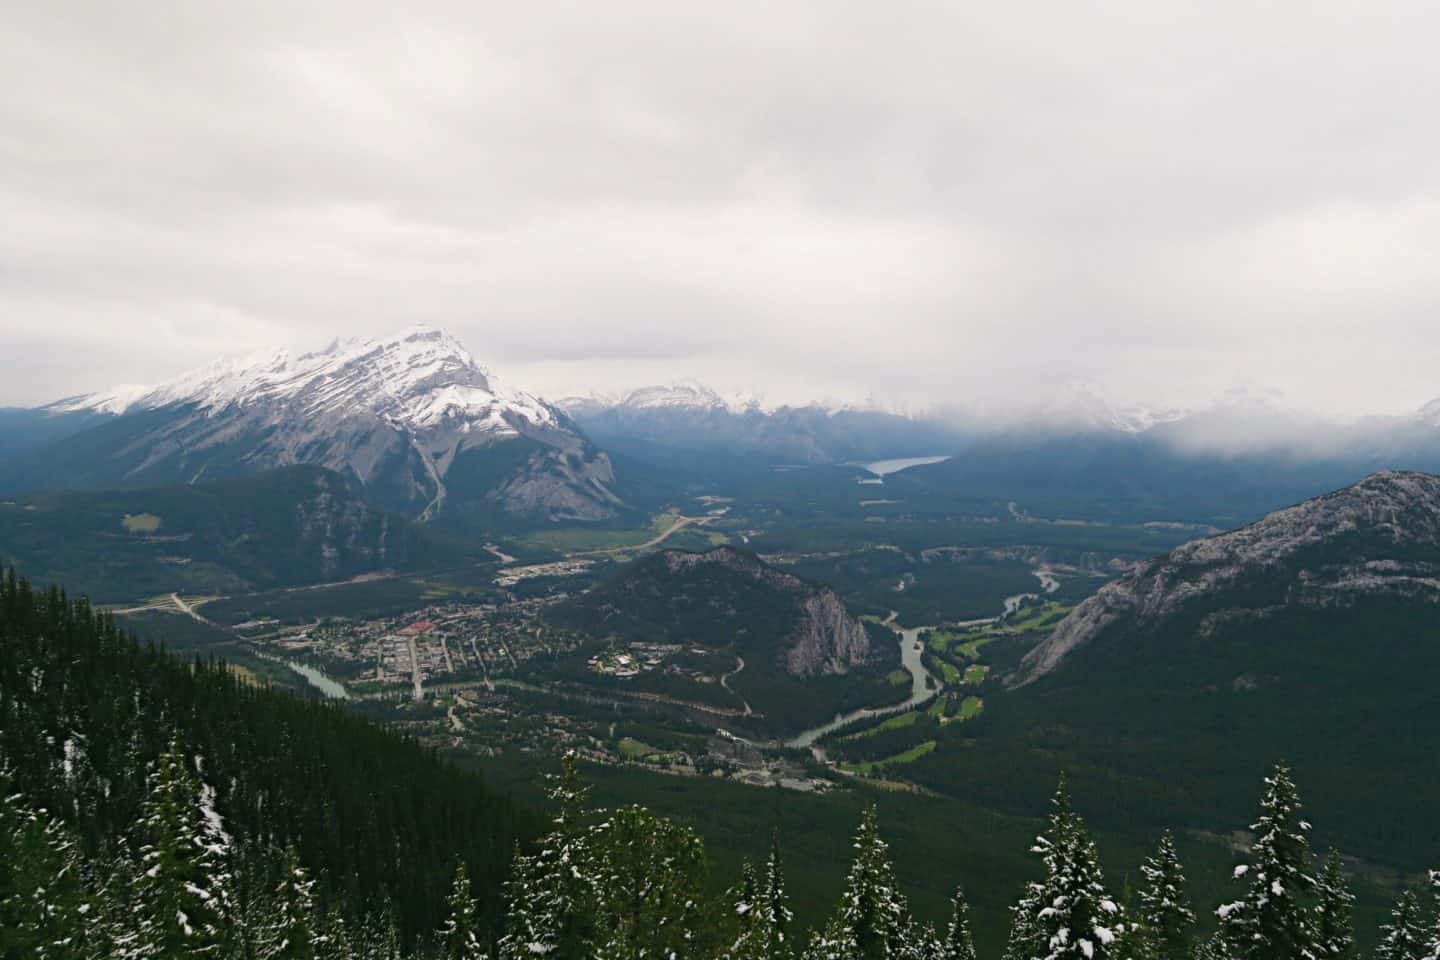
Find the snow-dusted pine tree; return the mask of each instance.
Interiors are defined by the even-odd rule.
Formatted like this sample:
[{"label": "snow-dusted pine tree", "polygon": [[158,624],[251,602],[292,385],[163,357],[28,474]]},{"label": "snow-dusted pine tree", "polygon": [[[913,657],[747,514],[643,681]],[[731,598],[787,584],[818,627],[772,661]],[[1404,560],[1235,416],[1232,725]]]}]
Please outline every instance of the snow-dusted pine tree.
[{"label": "snow-dusted pine tree", "polygon": [[321,939],[316,912],[313,881],[301,863],[293,845],[287,845],[282,855],[281,876],[267,904],[270,916],[265,935],[260,942],[259,955],[262,960],[315,960]]},{"label": "snow-dusted pine tree", "polygon": [[1316,953],[1319,960],[1351,960],[1355,951],[1355,940],[1353,930],[1353,908],[1355,896],[1351,893],[1339,852],[1331,848],[1316,887],[1319,899],[1314,909],[1313,925],[1316,943]]},{"label": "snow-dusted pine tree", "polygon": [[705,953],[700,940],[713,931],[702,922],[704,843],[691,829],[660,817],[639,806],[627,806],[610,812],[586,833],[586,843],[590,856],[593,896],[588,906],[593,949],[606,948],[608,955],[616,955],[607,945],[618,937],[628,944],[635,960],[642,958],[688,957]]},{"label": "snow-dusted pine tree", "polygon": [[1193,953],[1191,934],[1196,918],[1189,901],[1185,879],[1172,834],[1168,830],[1162,834],[1155,853],[1142,864],[1140,870],[1145,882],[1138,895],[1138,924],[1148,955],[1160,960],[1187,960]]},{"label": "snow-dusted pine tree", "polygon": [[1420,902],[1414,891],[1407,890],[1398,899],[1393,909],[1388,922],[1381,927],[1382,939],[1375,952],[1375,960],[1426,960],[1428,938],[1422,924]]},{"label": "snow-dusted pine tree", "polygon": [[952,915],[944,937],[940,944],[939,957],[943,960],[977,960],[970,928],[969,909],[963,888],[957,887],[952,902]]},{"label": "snow-dusted pine tree", "polygon": [[12,787],[8,769],[0,768],[0,957],[22,957],[49,960],[84,956],[87,941],[88,913],[91,907],[82,882],[76,844],[69,828],[46,812],[31,808]]},{"label": "snow-dusted pine tree", "polygon": [[1036,921],[1041,905],[1040,897],[1042,885],[1038,883],[1029,883],[1018,901],[1011,908],[1011,926],[1002,960],[1031,960],[1036,957],[1044,957],[1048,951],[1042,933]]},{"label": "snow-dusted pine tree", "polygon": [[199,779],[199,757],[193,772],[178,741],[174,741],[154,765],[140,819],[140,874],[135,883],[136,904],[141,913],[136,947],[138,957],[192,957],[223,956],[230,941],[230,907],[228,861],[230,840],[214,807],[214,791]]},{"label": "snow-dusted pine tree", "polygon": [[1033,886],[1017,908],[1011,946],[1006,955],[1017,960],[1107,960],[1121,956],[1121,941],[1126,932],[1121,908],[1105,889],[1097,850],[1082,821],[1071,809],[1063,777],[1055,796],[1047,833],[1038,838],[1034,851],[1042,856],[1046,869],[1046,879]]},{"label": "snow-dusted pine tree", "polygon": [[446,960],[481,960],[485,953],[479,941],[479,917],[465,865],[462,860],[457,866],[451,892],[447,900],[448,916],[439,934],[442,956]]},{"label": "snow-dusted pine tree", "polygon": [[1314,960],[1319,956],[1309,913],[1302,901],[1316,885],[1311,871],[1311,853],[1306,835],[1311,826],[1300,817],[1301,805],[1287,766],[1281,762],[1265,781],[1259,819],[1252,827],[1257,837],[1251,851],[1252,863],[1235,868],[1235,878],[1247,880],[1250,888],[1241,900],[1221,906],[1217,912],[1228,951],[1235,960]]},{"label": "snow-dusted pine tree", "polygon": [[789,927],[792,917],[784,887],[782,862],[777,838],[772,838],[771,850],[762,874],[758,876],[747,860],[742,867],[742,879],[735,896],[734,910],[739,927],[738,934],[724,954],[725,960],[787,960],[794,955],[789,939]]},{"label": "snow-dusted pine tree", "polygon": [[372,954],[376,960],[403,960],[404,956],[398,923],[392,907],[388,905],[378,915],[372,924],[369,940],[372,945]]},{"label": "snow-dusted pine tree", "polygon": [[873,804],[866,809],[854,843],[855,854],[839,909],[822,933],[815,938],[805,956],[810,960],[892,960],[923,957],[934,951],[928,933],[912,921],[906,900],[898,890],[887,846],[879,835],[877,810]]},{"label": "snow-dusted pine tree", "polygon": [[1440,960],[1440,870],[1433,870],[1428,874],[1432,893],[1432,911],[1433,921],[1426,956],[1428,960]]},{"label": "snow-dusted pine tree", "polygon": [[560,775],[551,779],[547,795],[559,807],[550,832],[541,840],[535,853],[525,856],[515,855],[512,876],[506,887],[509,905],[505,931],[498,948],[500,960],[530,960],[550,956],[565,958],[581,956],[593,930],[594,881],[591,849],[583,825],[588,792],[580,779],[574,754],[565,757]]}]

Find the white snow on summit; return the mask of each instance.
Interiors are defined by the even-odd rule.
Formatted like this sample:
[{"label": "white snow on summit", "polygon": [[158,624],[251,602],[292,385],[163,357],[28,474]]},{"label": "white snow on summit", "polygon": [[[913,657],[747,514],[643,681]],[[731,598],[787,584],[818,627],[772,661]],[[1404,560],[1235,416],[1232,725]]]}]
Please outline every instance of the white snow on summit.
[{"label": "white snow on summit", "polygon": [[105,393],[65,400],[50,406],[55,412],[92,411],[117,414],[180,405],[192,405],[209,414],[270,403],[296,407],[307,415],[364,411],[406,427],[427,428],[461,417],[474,421],[465,427],[514,434],[504,415],[517,416],[537,427],[558,427],[554,413],[542,400],[522,391],[507,389],[452,336],[436,328],[414,327],[390,338],[336,340],[322,350],[296,355],[287,350],[219,360],[155,388],[126,387]]}]

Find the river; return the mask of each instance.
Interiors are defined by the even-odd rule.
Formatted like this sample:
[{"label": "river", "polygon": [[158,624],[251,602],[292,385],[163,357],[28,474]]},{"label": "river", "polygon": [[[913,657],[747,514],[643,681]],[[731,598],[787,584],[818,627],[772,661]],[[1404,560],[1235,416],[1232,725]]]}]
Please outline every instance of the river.
[{"label": "river", "polygon": [[940,463],[952,458],[947,455],[942,456],[928,456],[888,459],[870,462],[856,463],[852,464],[863,468],[877,477],[883,478],[889,475],[912,467]]},{"label": "river", "polygon": [[938,694],[942,687],[939,681],[929,682],[931,676],[922,663],[922,646],[918,638],[920,633],[930,627],[898,628],[902,665],[911,674],[912,684],[910,696],[901,703],[873,708],[865,708],[842,715],[838,715],[826,724],[807,730],[785,743],[788,748],[807,748],[826,735],[860,720],[877,718],[905,712],[928,701]]},{"label": "river", "polygon": [[[943,690],[943,683],[932,677],[922,662],[923,647],[919,639],[919,634],[933,627],[897,628],[903,666],[911,674],[912,688],[910,697],[902,703],[873,708],[863,708],[844,715],[838,715],[829,722],[805,731],[784,743],[787,748],[811,748],[820,739],[842,728],[864,719],[874,719],[904,712],[927,702]],[[962,626],[993,624],[1016,612],[1026,600],[1039,598],[1040,593],[1022,593],[1004,597],[1002,613],[994,617],[968,622]],[[1059,588],[1059,581],[1047,567],[1039,567],[1034,572],[1041,585],[1041,593],[1048,594]],[[894,623],[894,614],[886,624]]]},{"label": "river", "polygon": [[313,667],[293,661],[285,660],[284,663],[292,670],[303,677],[309,684],[317,689],[326,697],[330,699],[349,699],[349,695],[344,686],[317,669]]}]

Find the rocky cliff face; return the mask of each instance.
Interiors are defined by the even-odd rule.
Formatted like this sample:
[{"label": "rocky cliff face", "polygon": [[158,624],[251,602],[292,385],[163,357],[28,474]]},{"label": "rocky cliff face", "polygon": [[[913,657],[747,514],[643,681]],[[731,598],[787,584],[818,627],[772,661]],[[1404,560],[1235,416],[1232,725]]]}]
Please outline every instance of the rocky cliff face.
[{"label": "rocky cliff face", "polygon": [[851,615],[833,591],[826,589],[803,599],[802,604],[802,620],[793,637],[793,644],[784,654],[786,672],[793,676],[844,675],[852,668],[864,664],[870,656],[870,640],[863,623]]},{"label": "rocky cliff face", "polygon": [[1440,603],[1440,477],[1423,473],[1390,471],[1374,474],[1358,484],[1271,514],[1248,527],[1190,542],[1113,582],[1076,607],[1023,661],[1015,682],[1024,685],[1054,670],[1069,654],[1120,621],[1139,628],[1153,625],[1197,603],[1215,607],[1200,624],[1202,632],[1227,619],[1263,616],[1276,607],[1344,604],[1364,595],[1393,595]]}]

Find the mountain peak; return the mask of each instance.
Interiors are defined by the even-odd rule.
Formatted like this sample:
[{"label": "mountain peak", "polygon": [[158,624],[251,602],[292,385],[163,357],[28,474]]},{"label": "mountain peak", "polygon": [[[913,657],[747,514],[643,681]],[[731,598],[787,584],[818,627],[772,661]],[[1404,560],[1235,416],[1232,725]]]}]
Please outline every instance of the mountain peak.
[{"label": "mountain peak", "polygon": [[88,410],[115,414],[189,404],[209,413],[264,404],[300,404],[309,415],[363,409],[403,422],[427,426],[449,417],[500,407],[512,410],[537,425],[553,426],[555,416],[541,400],[522,392],[505,390],[456,338],[440,328],[420,324],[384,338],[338,338],[321,349],[296,355],[287,348],[219,359],[154,388],[129,387],[61,401],[49,407],[57,412]]},{"label": "mountain peak", "polygon": [[[356,478],[397,507],[429,520],[452,502],[473,514],[483,513],[496,504],[511,514],[570,520],[608,519],[622,504],[609,488],[614,478],[608,459],[550,405],[530,394],[502,386],[451,334],[430,326],[414,326],[389,337],[337,339],[319,350],[298,354],[285,349],[217,360],[153,389],[119,391],[66,400],[47,408],[56,413],[90,411],[122,415],[116,431],[139,430],[144,438],[126,446],[143,457],[125,476],[159,476],[191,482],[220,470],[235,473],[300,463],[318,464]],[[516,467],[514,454],[505,455],[510,470],[492,488],[478,490],[471,474],[452,491],[446,479],[457,462],[478,463],[501,445],[522,441],[527,452]],[[156,414],[150,421],[126,420],[123,415],[144,411]],[[96,466],[102,476],[112,466]]]}]

